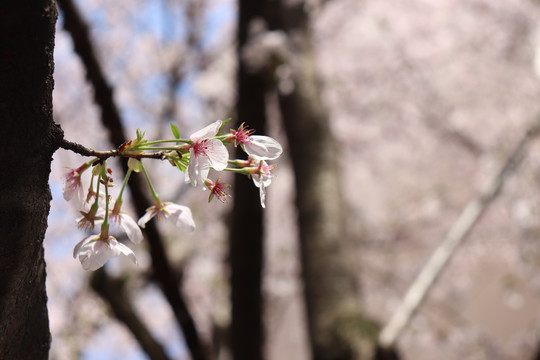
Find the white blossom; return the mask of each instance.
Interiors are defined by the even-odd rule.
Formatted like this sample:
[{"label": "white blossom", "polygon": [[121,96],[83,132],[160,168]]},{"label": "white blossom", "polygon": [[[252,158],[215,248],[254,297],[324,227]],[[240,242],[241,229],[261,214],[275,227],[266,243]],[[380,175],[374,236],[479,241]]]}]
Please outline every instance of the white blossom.
[{"label": "white blossom", "polygon": [[176,204],[169,202],[164,203],[160,203],[147,209],[146,213],[139,219],[138,224],[141,228],[145,228],[147,222],[155,216],[160,220],[164,218],[172,222],[183,231],[188,232],[192,232],[195,228],[195,223],[192,216],[191,210],[186,206]]},{"label": "white blossom", "polygon": [[217,121],[194,133],[189,137],[193,142],[190,147],[190,161],[186,173],[185,183],[190,183],[194,186],[200,185],[204,187],[204,182],[208,175],[210,167],[220,171],[226,168],[229,155],[225,145],[219,140],[211,137],[216,136],[222,124],[222,120]]},{"label": "white blossom", "polygon": [[98,235],[92,235],[84,239],[75,246],[73,253],[73,257],[79,259],[84,270],[95,271],[104,265],[109,258],[116,257],[120,255],[126,255],[133,263],[137,264],[137,260],[132,250],[123,244],[119,242],[112,236],[108,236],[107,240],[102,239],[102,237],[99,233]]}]

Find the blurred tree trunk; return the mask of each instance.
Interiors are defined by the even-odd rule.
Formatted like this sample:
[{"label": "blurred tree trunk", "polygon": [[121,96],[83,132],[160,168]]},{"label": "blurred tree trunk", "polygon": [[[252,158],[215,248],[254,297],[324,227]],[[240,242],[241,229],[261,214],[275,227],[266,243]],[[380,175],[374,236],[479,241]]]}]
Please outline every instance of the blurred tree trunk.
[{"label": "blurred tree trunk", "polygon": [[346,220],[348,215],[342,187],[339,149],[331,132],[329,114],[321,96],[321,85],[318,75],[309,18],[304,1],[278,1],[279,6],[270,6],[268,22],[271,31],[285,35],[286,41],[280,54],[279,73],[290,75],[279,80],[278,89],[279,104],[288,140],[295,175],[299,224],[301,257],[309,333],[313,358],[324,360],[366,359],[373,356],[378,328],[375,324],[364,317],[359,302],[359,288],[353,264],[352,243],[347,234]]},{"label": "blurred tree trunk", "polygon": [[[263,218],[259,198],[259,191],[246,176],[236,175],[234,183],[234,200],[230,238],[231,295],[232,305],[231,336],[231,348],[234,360],[259,360],[263,358],[263,333],[261,284],[262,280],[263,242]],[[265,81],[261,74],[248,71],[241,54],[248,39],[248,30],[250,22],[261,15],[263,1],[239,0],[238,38],[238,66],[237,79],[238,83],[237,106],[237,125],[245,122],[252,128],[263,131],[265,124]],[[237,152],[237,158],[245,158],[243,151],[238,147]]]},{"label": "blurred tree trunk", "polygon": [[45,287],[45,267],[43,245],[51,197],[48,181],[53,152],[58,148],[63,133],[54,123],[52,113],[53,57],[55,25],[57,14],[54,1],[49,0],[31,1],[16,1],[3,1],[0,7],[0,71],[2,80],[0,84],[0,132],[3,136],[0,148],[0,170],[2,174],[0,202],[0,229],[2,236],[0,243],[0,332],[0,359],[47,359],[50,345],[50,336],[47,309],[47,299]]}]

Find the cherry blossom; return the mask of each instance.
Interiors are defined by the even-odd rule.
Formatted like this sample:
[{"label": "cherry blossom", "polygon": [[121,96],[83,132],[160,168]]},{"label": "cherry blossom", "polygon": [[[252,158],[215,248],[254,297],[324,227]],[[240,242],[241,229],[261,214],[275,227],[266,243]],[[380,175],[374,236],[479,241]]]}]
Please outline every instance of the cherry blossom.
[{"label": "cherry blossom", "polygon": [[230,137],[236,146],[240,145],[247,154],[262,160],[275,160],[280,156],[283,150],[281,144],[274,139],[268,136],[252,135],[255,130],[247,129],[242,123],[238,129],[239,130],[231,130],[232,135]]},{"label": "cherry blossom", "polygon": [[215,183],[212,180],[208,179],[205,180],[205,184],[208,188],[210,190],[209,203],[213,198],[214,196],[219,200],[224,203],[227,201],[227,196],[232,197],[225,190],[231,187],[231,185],[224,183],[220,181],[220,178],[218,178]]},{"label": "cherry blossom", "polygon": [[193,142],[190,146],[190,159],[185,178],[186,183],[190,183],[194,186],[200,185],[204,186],[204,182],[208,175],[210,167],[220,171],[226,168],[229,155],[227,149],[221,140],[213,138],[218,132],[222,124],[222,120],[217,121],[194,133],[190,136],[190,140]]},{"label": "cherry blossom", "polygon": [[157,204],[148,208],[145,214],[139,219],[138,224],[141,228],[145,228],[147,222],[154,217],[157,216],[158,220],[165,218],[171,221],[183,231],[190,232],[195,229],[195,225],[190,208],[189,207],[168,202],[163,203],[159,201]]},{"label": "cherry blossom", "polygon": [[77,192],[79,202],[82,202],[84,195],[81,179],[82,173],[90,166],[86,163],[75,169],[67,167],[72,170],[64,174],[63,196],[66,201],[70,201]]},{"label": "cherry blossom", "polygon": [[125,245],[119,242],[113,236],[102,236],[102,234],[92,235],[79,242],[75,247],[73,253],[73,257],[79,259],[84,270],[95,271],[104,265],[109,258],[116,257],[120,255],[127,256],[133,263],[137,264],[137,260],[132,250]]},{"label": "cherry blossom", "polygon": [[80,229],[84,229],[91,230],[95,227],[96,223],[99,223],[103,221],[105,213],[105,210],[99,207],[97,203],[94,203],[88,211],[78,211],[83,216],[77,220],[78,226]]},{"label": "cherry blossom", "polygon": [[120,211],[120,206],[115,206],[109,216],[111,221],[116,224],[122,227],[122,228],[126,233],[128,237],[132,242],[136,243],[140,243],[143,239],[143,235],[141,230],[137,224],[134,219],[127,214]]},{"label": "cherry blossom", "polygon": [[274,169],[274,165],[268,165],[264,160],[260,160],[259,165],[253,168],[252,173],[252,178],[254,185],[260,189],[260,196],[261,206],[265,209],[266,189],[271,183],[273,175],[270,171]]}]

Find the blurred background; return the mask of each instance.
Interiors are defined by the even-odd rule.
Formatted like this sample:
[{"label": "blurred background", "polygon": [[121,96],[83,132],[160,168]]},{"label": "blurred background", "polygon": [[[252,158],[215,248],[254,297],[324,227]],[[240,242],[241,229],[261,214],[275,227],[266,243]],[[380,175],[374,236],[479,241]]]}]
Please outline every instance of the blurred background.
[{"label": "blurred background", "polygon": [[[540,144],[533,131],[523,152],[504,176],[505,184],[452,257],[408,324],[385,352],[378,344],[378,335],[395,313],[414,280],[468,203],[486,192],[528,131],[540,122],[540,4],[529,0],[488,1],[478,0],[404,1],[168,0],[57,0],[60,9],[55,46],[54,114],[67,139],[97,150],[113,149],[134,136],[137,128],[145,129],[148,139],[170,138],[170,122],[176,124],[184,137],[218,119],[232,118],[232,129],[244,121],[259,134],[273,136],[285,149],[277,162],[264,211],[260,208],[258,191],[249,180],[218,174],[234,186],[229,203],[207,202],[207,193],[184,184],[183,174],[163,161],[144,161],[161,199],[190,206],[197,224],[196,232],[185,234],[163,222],[151,226],[142,245],[127,244],[138,254],[138,267],[121,257],[110,260],[102,271],[87,274],[72,256],[73,246],[87,235],[75,227],[78,209],[62,199],[62,178],[66,166],[77,167],[87,159],[66,151],[56,151],[51,178],[53,199],[45,242],[48,301],[52,338],[51,359],[358,359],[539,359],[540,329]],[[140,194],[140,182],[130,181],[129,211],[139,217],[150,202]],[[111,163],[117,184],[122,180],[122,162]]]}]

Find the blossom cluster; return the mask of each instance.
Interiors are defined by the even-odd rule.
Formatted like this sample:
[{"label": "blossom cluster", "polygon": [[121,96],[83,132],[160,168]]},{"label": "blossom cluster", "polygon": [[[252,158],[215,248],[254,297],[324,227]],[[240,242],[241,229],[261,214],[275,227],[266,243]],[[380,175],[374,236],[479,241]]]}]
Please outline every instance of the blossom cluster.
[{"label": "blossom cluster", "polygon": [[[142,228],[153,218],[169,220],[183,231],[190,232],[195,230],[195,224],[189,207],[169,202],[162,202],[153,186],[142,160],[146,155],[159,153],[161,158],[167,160],[185,174],[185,182],[209,191],[209,202],[215,197],[224,203],[230,195],[226,192],[230,185],[221,181],[219,177],[214,180],[209,178],[210,169],[217,171],[228,171],[249,176],[259,190],[261,206],[265,207],[266,191],[272,180],[274,165],[269,165],[267,161],[275,160],[282,154],[282,146],[274,139],[267,136],[253,135],[253,130],[249,129],[243,124],[237,129],[233,129],[227,134],[220,135],[224,122],[219,120],[182,139],[176,125],[171,124],[171,129],[174,139],[151,141],[144,139],[144,133],[138,130],[136,138],[121,145],[117,150],[95,158],[68,172],[64,177],[63,197],[67,201],[74,200],[79,204],[82,217],[77,220],[79,228],[92,231],[96,226],[100,226],[100,232],[86,237],[74,247],[73,258],[78,258],[85,270],[95,270],[103,266],[109,258],[125,255],[136,264],[137,260],[132,250],[109,234],[110,223],[116,225],[124,231],[132,242],[138,243],[143,240]],[[123,202],[122,196],[128,180],[133,172],[143,173],[153,197],[154,203],[137,222],[121,209]],[[113,206],[109,188],[113,186],[112,171],[107,166],[107,157],[120,156],[128,158],[128,170]],[[241,147],[248,156],[247,159],[229,159],[228,144]],[[81,179],[83,173],[90,169],[92,174],[89,188],[85,194]]]}]

